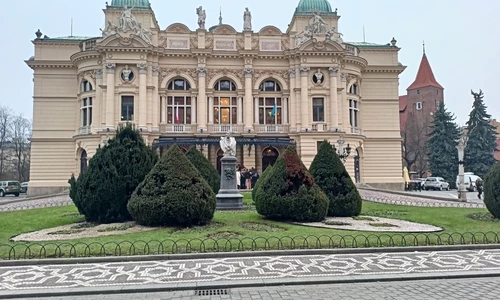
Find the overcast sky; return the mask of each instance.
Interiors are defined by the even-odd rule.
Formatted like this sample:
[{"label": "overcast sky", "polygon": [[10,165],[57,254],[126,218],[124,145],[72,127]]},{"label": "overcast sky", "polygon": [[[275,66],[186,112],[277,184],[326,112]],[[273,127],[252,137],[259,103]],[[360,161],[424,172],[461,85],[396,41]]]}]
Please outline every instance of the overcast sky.
[{"label": "overcast sky", "polygon": [[[363,25],[366,33],[366,41],[386,44],[395,36],[401,49],[399,59],[407,68],[400,78],[400,95],[406,94],[406,89],[415,78],[422,55],[422,44],[425,39],[427,54],[437,80],[445,89],[445,101],[448,107],[457,117],[459,124],[466,123],[472,102],[471,89],[484,91],[488,112],[500,120],[499,84],[495,74],[500,68],[500,61],[497,57],[500,47],[499,22],[500,0],[479,0],[475,1],[459,0],[363,0],[359,1],[331,0],[332,7],[337,8],[340,16],[339,31],[343,33],[345,41],[363,41]],[[98,36],[104,24],[103,10],[106,0],[30,0],[16,1],[0,0],[0,26],[2,30],[0,54],[3,72],[0,72],[1,104],[10,106],[16,111],[32,119],[32,96],[33,92],[32,71],[24,62],[35,52],[32,41],[38,28],[49,37],[68,36],[71,31],[71,18],[73,18],[73,36]],[[207,13],[207,27],[218,23],[219,11],[221,6],[224,23],[230,24],[238,30],[242,30],[244,9],[248,6],[252,13],[254,31],[271,24],[285,31],[299,0],[254,0],[250,1],[220,0],[150,0],[162,30],[174,22],[182,22],[194,31],[197,27],[196,7],[202,4]]]}]

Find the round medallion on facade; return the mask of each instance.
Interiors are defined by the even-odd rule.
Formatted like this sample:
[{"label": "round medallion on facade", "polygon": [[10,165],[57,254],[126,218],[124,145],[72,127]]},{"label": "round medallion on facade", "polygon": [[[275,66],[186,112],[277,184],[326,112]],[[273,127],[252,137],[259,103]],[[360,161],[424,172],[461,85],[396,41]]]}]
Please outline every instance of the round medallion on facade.
[{"label": "round medallion on facade", "polygon": [[126,65],[124,69],[121,72],[121,79],[125,82],[132,82],[135,77],[135,75],[133,71]]},{"label": "round medallion on facade", "polygon": [[322,85],[324,82],[324,75],[319,68],[315,74],[314,72],[313,78],[312,78],[315,85]]}]

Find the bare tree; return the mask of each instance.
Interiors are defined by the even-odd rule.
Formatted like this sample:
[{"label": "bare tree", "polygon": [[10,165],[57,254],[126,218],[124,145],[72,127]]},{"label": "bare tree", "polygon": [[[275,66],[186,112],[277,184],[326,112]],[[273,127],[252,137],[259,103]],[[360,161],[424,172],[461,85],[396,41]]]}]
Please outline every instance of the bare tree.
[{"label": "bare tree", "polygon": [[0,175],[3,175],[6,171],[7,149],[10,143],[11,133],[11,124],[13,112],[7,107],[0,105]]},{"label": "bare tree", "polygon": [[428,168],[427,163],[427,144],[429,131],[430,117],[409,113],[405,126],[401,131],[403,160],[408,169],[417,173],[422,178],[427,172]]},{"label": "bare tree", "polygon": [[12,146],[14,150],[14,154],[15,158],[13,161],[14,165],[19,181],[27,181],[29,177],[29,170],[30,148],[30,142],[32,130],[30,121],[22,116],[23,115],[18,115],[13,119],[12,124]]}]

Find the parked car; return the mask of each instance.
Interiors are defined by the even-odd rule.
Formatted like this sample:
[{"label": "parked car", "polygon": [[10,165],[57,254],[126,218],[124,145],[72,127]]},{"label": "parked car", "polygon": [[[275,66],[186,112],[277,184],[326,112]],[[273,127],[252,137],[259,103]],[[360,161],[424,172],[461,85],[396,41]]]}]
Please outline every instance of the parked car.
[{"label": "parked car", "polygon": [[438,190],[450,190],[449,183],[444,180],[444,178],[440,177],[429,177],[425,179],[424,186],[425,190],[431,190],[429,189]]},{"label": "parked car", "polygon": [[423,187],[423,182],[424,184],[425,179],[419,178],[415,179],[412,179],[408,184],[408,190],[411,191],[422,191]]},{"label": "parked car", "polygon": [[16,197],[20,196],[21,190],[21,186],[19,182],[17,181],[0,181],[0,197],[3,197],[7,195],[12,194]]},{"label": "parked car", "polygon": [[[477,190],[476,187],[476,182],[478,179],[482,180],[480,177],[471,172],[467,172],[465,173],[464,174],[464,181],[465,189],[471,192],[475,192]],[[458,175],[456,181],[457,187],[459,187],[459,177]]]},{"label": "parked car", "polygon": [[23,193],[27,193],[28,186],[28,182],[24,182],[22,183],[21,184],[21,192]]}]

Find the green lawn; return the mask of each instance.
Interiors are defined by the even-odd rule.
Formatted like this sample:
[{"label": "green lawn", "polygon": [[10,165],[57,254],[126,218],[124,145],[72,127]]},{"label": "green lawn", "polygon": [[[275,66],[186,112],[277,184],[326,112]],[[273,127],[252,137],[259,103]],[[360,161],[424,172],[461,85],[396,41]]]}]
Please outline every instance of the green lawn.
[{"label": "green lawn", "polygon": [[[491,242],[498,242],[498,234],[500,230],[500,222],[476,220],[466,217],[471,214],[483,214],[488,212],[484,209],[446,208],[408,207],[364,202],[362,215],[385,217],[435,225],[444,228],[444,232],[429,234],[380,233],[338,230],[300,226],[266,220],[256,213],[253,208],[250,194],[246,192],[244,200],[249,209],[241,212],[216,212],[212,225],[184,229],[176,228],[163,228],[148,232],[64,241],[33,243],[10,242],[10,238],[19,234],[84,221],[74,206],[0,213],[0,258],[26,258],[67,256],[91,256],[196,252],[205,251],[233,251],[273,249],[395,246],[478,243]],[[484,236],[481,232],[489,234]]]}]

